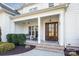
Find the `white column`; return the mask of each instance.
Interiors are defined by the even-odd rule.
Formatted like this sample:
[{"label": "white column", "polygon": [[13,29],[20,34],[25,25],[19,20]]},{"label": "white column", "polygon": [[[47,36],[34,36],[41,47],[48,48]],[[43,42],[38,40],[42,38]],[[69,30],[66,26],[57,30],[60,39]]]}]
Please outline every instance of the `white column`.
[{"label": "white column", "polygon": [[41,20],[39,16],[38,18],[38,44],[42,43],[41,42]]},{"label": "white column", "polygon": [[63,45],[64,47],[65,41],[64,42],[65,38],[64,39],[65,35],[64,37],[65,31],[64,30],[65,26],[64,28],[65,23],[64,20],[65,22],[64,16],[65,18],[64,13],[61,13],[59,16],[59,43],[62,47]]}]

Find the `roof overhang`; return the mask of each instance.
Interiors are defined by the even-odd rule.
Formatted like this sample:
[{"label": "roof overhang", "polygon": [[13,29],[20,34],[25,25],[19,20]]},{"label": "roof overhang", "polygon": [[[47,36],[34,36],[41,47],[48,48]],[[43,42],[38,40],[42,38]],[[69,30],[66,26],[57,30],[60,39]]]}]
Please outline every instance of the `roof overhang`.
[{"label": "roof overhang", "polygon": [[3,3],[0,3],[0,5],[3,9],[2,10],[12,15],[20,15],[20,13],[16,10],[12,10],[11,7],[10,7],[7,5]]}]

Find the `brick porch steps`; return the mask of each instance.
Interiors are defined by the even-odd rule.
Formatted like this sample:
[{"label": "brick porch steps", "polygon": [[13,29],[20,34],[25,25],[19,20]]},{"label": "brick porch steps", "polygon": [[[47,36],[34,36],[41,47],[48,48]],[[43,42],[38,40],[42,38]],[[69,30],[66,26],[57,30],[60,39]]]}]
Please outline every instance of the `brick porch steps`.
[{"label": "brick porch steps", "polygon": [[48,45],[44,45],[38,44],[40,45],[36,45],[36,49],[41,49],[39,50],[43,49],[42,50],[54,51],[63,51],[64,49],[64,47],[62,46],[56,46]]},{"label": "brick porch steps", "polygon": [[28,42],[25,44],[30,45],[35,45],[37,47],[35,48],[41,50],[54,51],[63,51],[64,49],[64,47],[63,46],[59,46],[57,43],[57,45],[55,44],[53,45],[52,43],[50,44],[44,42],[44,43],[39,44],[36,42]]}]

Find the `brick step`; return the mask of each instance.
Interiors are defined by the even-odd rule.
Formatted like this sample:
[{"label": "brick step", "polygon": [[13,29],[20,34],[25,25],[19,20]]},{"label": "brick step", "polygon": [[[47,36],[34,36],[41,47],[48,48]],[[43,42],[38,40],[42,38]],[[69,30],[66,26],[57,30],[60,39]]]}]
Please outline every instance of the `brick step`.
[{"label": "brick step", "polygon": [[39,44],[38,43],[34,43],[30,42],[32,43],[27,42],[28,45],[35,45],[36,47],[36,49],[44,50],[53,51],[63,51],[64,49],[64,47],[62,46],[50,44],[43,43]]},{"label": "brick step", "polygon": [[57,46],[45,45],[37,45],[36,48],[39,49],[43,49],[51,51],[63,51],[64,49],[64,47],[62,46]]},{"label": "brick step", "polygon": [[36,47],[36,49],[41,50],[51,51],[53,52],[56,51],[54,52],[60,51],[64,51],[62,50],[55,49],[47,48],[40,48]]}]

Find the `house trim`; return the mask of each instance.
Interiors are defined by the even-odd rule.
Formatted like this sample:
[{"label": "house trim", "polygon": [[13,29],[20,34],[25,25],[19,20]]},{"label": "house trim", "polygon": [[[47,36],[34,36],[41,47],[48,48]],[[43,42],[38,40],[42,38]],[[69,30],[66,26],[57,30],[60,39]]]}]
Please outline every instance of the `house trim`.
[{"label": "house trim", "polygon": [[62,4],[64,5],[53,6],[55,7],[50,7],[45,9],[39,10],[35,12],[27,13],[21,15],[15,16],[11,16],[12,19],[16,19],[22,17],[28,16],[41,13],[47,12],[52,10],[53,11],[59,9],[66,9],[68,6],[68,4]]}]

